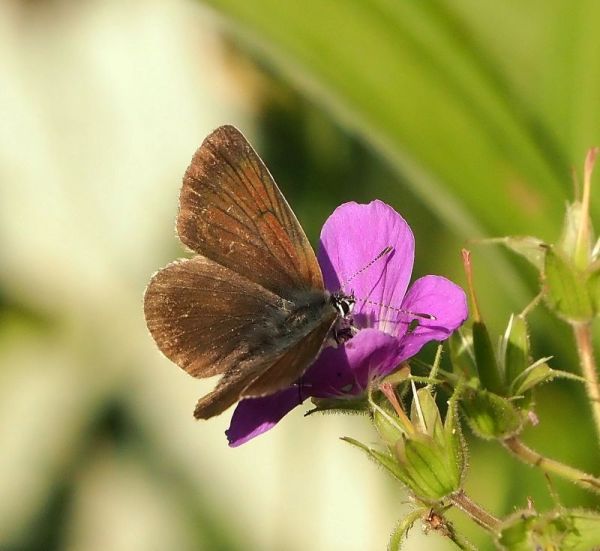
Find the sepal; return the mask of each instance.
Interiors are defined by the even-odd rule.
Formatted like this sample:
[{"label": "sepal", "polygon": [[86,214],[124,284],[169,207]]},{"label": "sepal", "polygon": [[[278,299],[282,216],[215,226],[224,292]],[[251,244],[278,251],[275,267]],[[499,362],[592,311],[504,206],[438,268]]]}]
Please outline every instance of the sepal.
[{"label": "sepal", "polygon": [[571,323],[577,323],[589,321],[593,318],[595,313],[588,285],[587,274],[579,269],[560,252],[552,248],[547,251],[544,267],[544,291],[547,304],[561,318]]}]

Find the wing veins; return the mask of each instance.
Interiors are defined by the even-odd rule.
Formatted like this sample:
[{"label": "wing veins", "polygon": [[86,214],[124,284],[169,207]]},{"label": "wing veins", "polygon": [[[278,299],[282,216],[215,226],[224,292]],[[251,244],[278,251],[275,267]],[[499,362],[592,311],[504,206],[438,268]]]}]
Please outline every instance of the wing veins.
[{"label": "wing veins", "polygon": [[[280,248],[292,263],[297,276],[302,277],[303,274],[299,271],[296,256],[290,253],[288,249],[278,235],[279,233],[273,226],[271,222],[267,218],[267,226],[279,244]],[[240,173],[230,160],[223,156],[223,159],[237,177],[243,184],[250,196],[252,196],[250,188],[256,193],[257,189],[253,186],[251,182],[242,172]],[[284,232],[289,234],[289,224],[285,225],[281,219],[277,215],[277,211],[271,202],[271,209],[259,194],[256,194],[256,197],[261,197],[262,207],[259,211],[261,215],[268,214],[272,215],[286,231]],[[259,229],[252,217],[251,220],[256,230]],[[266,245],[267,245],[259,231],[257,231],[261,240]],[[267,191],[267,195],[272,202],[268,192],[268,186],[263,186]],[[250,165],[254,167],[254,163],[250,161]],[[256,177],[261,177],[255,171]],[[294,235],[295,240],[298,235]],[[272,176],[268,175],[269,179]],[[270,249],[266,247],[268,251]]]}]

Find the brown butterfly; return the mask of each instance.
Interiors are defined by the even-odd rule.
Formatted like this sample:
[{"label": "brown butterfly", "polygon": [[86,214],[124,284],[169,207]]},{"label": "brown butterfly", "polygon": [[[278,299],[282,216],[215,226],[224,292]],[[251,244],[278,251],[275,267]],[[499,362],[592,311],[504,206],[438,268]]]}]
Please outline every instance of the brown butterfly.
[{"label": "brown butterfly", "polygon": [[288,386],[298,379],[314,360],[336,322],[350,313],[354,304],[354,297],[325,290],[321,271],[314,253],[301,226],[264,164],[242,134],[233,126],[222,126],[209,135],[195,154],[185,174],[180,196],[177,230],[180,240],[198,255],[171,263],[154,275],[145,291],[144,308],[148,328],[159,348],[167,357],[193,376],[202,378],[222,374],[216,388],[198,401],[193,416],[206,419],[219,414],[240,399],[271,394]]}]

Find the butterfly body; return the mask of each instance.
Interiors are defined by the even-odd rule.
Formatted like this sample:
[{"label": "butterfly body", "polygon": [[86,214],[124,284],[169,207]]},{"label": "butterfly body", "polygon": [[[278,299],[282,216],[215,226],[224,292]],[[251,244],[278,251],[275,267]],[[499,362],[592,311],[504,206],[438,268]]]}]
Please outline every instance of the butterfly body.
[{"label": "butterfly body", "polygon": [[299,378],[315,359],[336,322],[350,313],[354,300],[340,293],[330,294],[324,287],[322,274],[314,253],[299,223],[265,166],[241,133],[232,126],[222,126],[207,137],[194,156],[184,178],[177,221],[177,232],[182,242],[197,254],[191,258],[173,262],[155,274],[145,292],[144,307],[148,327],[161,352],[196,378],[222,375],[214,391],[199,400],[194,415],[198,418],[208,418],[218,414],[240,399],[271,394],[290,385]]}]

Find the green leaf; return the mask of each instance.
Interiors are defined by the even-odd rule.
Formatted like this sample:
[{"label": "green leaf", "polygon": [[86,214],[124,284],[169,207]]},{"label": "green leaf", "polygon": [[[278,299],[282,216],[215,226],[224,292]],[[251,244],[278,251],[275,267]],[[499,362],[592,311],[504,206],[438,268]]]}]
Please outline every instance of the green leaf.
[{"label": "green leaf", "polygon": [[499,367],[497,362],[496,357],[487,328],[483,322],[474,322],[472,327],[474,352],[475,354],[476,366],[482,386],[487,389],[497,394],[504,394],[504,388]]},{"label": "green leaf", "polygon": [[[487,23],[486,14],[497,9],[471,10],[440,2],[408,2],[364,0],[310,0],[303,2],[281,2],[277,0],[206,0],[235,22],[238,35],[333,115],[356,130],[395,166],[409,186],[461,235],[472,237],[484,226],[496,235],[536,227],[544,234],[558,231],[558,221],[565,196],[563,181],[570,166],[556,149],[555,139],[537,119],[537,110],[530,109],[533,103],[514,101],[513,82],[505,76],[502,56],[494,56],[488,44],[480,43],[481,25]],[[511,14],[511,20],[527,17],[518,5],[511,5],[518,15]],[[497,47],[500,52],[513,45],[508,42]],[[537,14],[550,19],[553,11]],[[470,12],[481,11],[480,21]]]},{"label": "green leaf", "polygon": [[570,322],[578,322],[589,321],[593,316],[592,304],[585,275],[577,270],[574,265],[553,249],[549,249],[546,256],[544,275],[545,289],[545,296],[548,303],[558,316]]},{"label": "green leaf", "polygon": [[522,426],[522,418],[520,413],[510,401],[502,397],[484,390],[477,390],[468,388],[463,391],[460,401],[463,413],[470,427],[476,435],[484,439],[501,439],[506,438],[519,432]]}]

